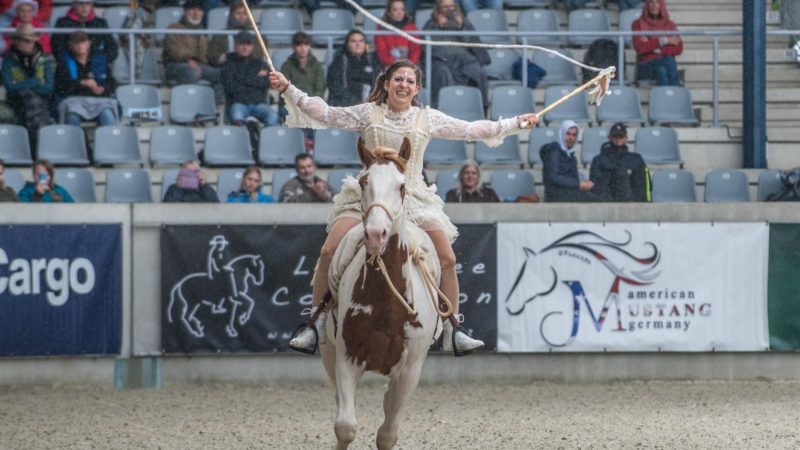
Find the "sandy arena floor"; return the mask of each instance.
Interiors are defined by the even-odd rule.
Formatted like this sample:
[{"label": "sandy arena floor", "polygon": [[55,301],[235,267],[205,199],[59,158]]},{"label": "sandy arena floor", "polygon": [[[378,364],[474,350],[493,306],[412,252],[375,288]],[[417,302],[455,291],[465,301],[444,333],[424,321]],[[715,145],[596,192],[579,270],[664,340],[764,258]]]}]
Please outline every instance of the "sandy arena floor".
[{"label": "sandy arena floor", "polygon": [[[505,386],[490,385],[426,386],[418,388],[404,417],[398,449],[651,448],[741,448],[800,448],[800,382],[759,382],[634,382],[588,385],[541,383]],[[332,390],[321,385],[266,386],[217,384],[170,386],[160,390],[125,390],[84,386],[0,387],[0,449],[214,448],[303,449],[333,448],[335,440],[333,432],[334,402]],[[360,431],[352,448],[371,448],[382,417],[381,403],[383,386],[361,386],[356,404]]]}]

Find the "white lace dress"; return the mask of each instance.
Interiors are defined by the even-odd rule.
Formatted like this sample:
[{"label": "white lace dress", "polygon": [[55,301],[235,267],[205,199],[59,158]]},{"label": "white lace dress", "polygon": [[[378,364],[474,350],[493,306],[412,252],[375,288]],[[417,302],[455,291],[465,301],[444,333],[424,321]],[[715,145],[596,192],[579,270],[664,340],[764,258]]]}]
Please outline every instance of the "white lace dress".
[{"label": "white lace dress", "polygon": [[[286,124],[290,127],[322,129],[333,128],[360,132],[369,150],[377,146],[399,149],[404,138],[408,138],[412,147],[412,153],[406,168],[405,209],[407,216],[424,230],[443,230],[452,243],[457,236],[457,229],[443,212],[444,203],[436,193],[436,185],[427,186],[422,176],[424,153],[430,138],[473,141],[481,140],[493,147],[499,145],[505,136],[519,131],[516,118],[502,119],[497,121],[483,120],[469,122],[451,117],[435,109],[414,107],[402,112],[392,112],[386,104],[365,103],[349,107],[331,107],[318,97],[310,97],[291,84],[283,95],[288,112]],[[334,198],[335,207],[329,221],[329,225],[342,216],[361,218],[360,187],[356,179],[349,178],[344,181],[341,192]]]}]

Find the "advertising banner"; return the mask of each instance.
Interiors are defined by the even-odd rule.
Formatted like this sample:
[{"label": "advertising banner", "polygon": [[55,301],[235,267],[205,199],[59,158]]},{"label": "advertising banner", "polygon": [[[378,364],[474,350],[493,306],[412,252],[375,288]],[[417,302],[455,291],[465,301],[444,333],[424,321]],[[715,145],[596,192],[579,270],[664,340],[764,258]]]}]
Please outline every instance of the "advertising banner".
[{"label": "advertising banner", "polygon": [[800,224],[780,224],[770,223],[769,252],[768,297],[770,346],[771,350],[800,350]]},{"label": "advertising banner", "polygon": [[119,353],[121,342],[121,234],[120,225],[6,225],[0,228],[0,356],[98,355]]},{"label": "advertising banner", "polygon": [[[311,281],[316,260],[325,237],[324,226],[289,225],[278,226],[167,226],[162,229],[161,243],[162,273],[162,347],[167,353],[263,352],[289,351],[288,342],[292,332],[308,316],[301,316],[301,311],[311,305]],[[495,271],[495,238],[493,225],[468,225],[460,228],[461,234],[455,248],[458,260],[462,292],[461,307],[467,318],[463,326],[487,342],[487,347],[494,348],[496,338]]]},{"label": "advertising banner", "polygon": [[572,351],[758,351],[767,348],[766,289],[768,228],[767,224],[709,223],[658,224],[652,223],[615,223],[607,224],[498,224],[498,352]]}]

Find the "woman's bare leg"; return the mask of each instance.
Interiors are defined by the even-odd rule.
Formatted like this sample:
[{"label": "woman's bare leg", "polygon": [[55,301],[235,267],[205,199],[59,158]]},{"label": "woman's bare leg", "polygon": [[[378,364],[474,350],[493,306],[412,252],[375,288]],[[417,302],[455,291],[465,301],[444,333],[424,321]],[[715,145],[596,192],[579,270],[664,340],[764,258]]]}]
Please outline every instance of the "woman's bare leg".
[{"label": "woman's bare leg", "polygon": [[336,249],[346,233],[359,223],[358,219],[350,217],[342,217],[334,222],[321,249],[317,269],[316,267],[312,288],[312,306],[318,306],[321,301],[324,294],[329,291],[328,280],[328,272],[332,258]]}]

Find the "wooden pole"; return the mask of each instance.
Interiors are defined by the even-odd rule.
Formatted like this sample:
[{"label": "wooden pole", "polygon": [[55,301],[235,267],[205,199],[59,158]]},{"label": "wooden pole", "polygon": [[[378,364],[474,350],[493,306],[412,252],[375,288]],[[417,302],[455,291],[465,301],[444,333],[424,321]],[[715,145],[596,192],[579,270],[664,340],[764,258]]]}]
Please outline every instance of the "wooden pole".
[{"label": "wooden pole", "polygon": [[[540,111],[535,114],[539,118],[543,117],[546,113],[556,108],[581,92],[589,88],[596,83],[600,82],[604,77],[609,76],[605,73],[601,73],[591,80],[575,89],[568,94],[560,98]],[[531,125],[526,121],[521,124],[521,128],[526,128]]]},{"label": "wooden pole", "polygon": [[242,3],[245,9],[251,25],[255,33],[257,41],[258,41],[262,50],[265,59],[271,71],[275,72],[276,70],[274,67],[263,38],[260,33],[258,27],[256,23],[249,7],[246,0],[242,0]]}]

